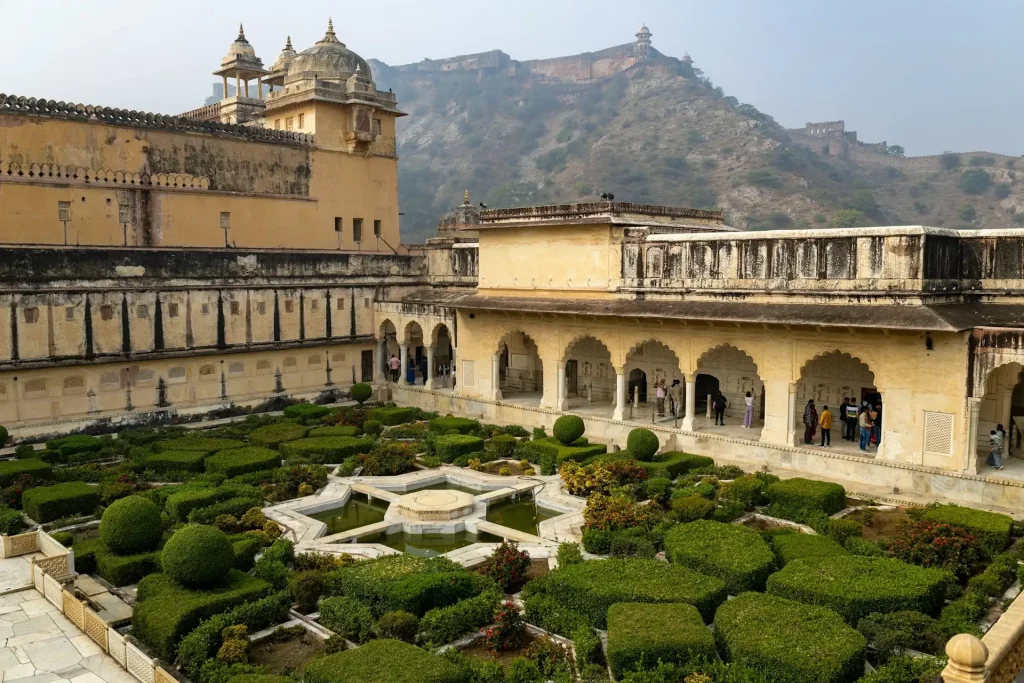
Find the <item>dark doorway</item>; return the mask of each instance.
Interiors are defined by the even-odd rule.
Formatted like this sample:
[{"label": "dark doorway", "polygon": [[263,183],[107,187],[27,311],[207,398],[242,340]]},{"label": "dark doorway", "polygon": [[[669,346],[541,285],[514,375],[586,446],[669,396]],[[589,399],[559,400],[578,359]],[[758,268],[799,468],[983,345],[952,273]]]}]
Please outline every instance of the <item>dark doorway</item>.
[{"label": "dark doorway", "polygon": [[639,391],[639,403],[647,403],[647,380],[646,373],[639,369],[634,369],[629,373],[628,390],[628,395],[627,400],[631,402],[636,394],[637,388]]},{"label": "dark doorway", "polygon": [[695,389],[695,402],[696,412],[706,414],[708,407],[708,402],[707,398],[709,394],[713,396],[720,391],[720,384],[718,378],[707,374],[698,374],[696,378]]},{"label": "dark doorway", "polygon": [[361,353],[361,382],[373,382],[373,358],[374,352],[371,350],[363,350]]},{"label": "dark doorway", "polygon": [[566,373],[567,395],[572,396],[578,396],[579,392],[578,385],[578,365],[576,359],[571,359],[566,362]]}]

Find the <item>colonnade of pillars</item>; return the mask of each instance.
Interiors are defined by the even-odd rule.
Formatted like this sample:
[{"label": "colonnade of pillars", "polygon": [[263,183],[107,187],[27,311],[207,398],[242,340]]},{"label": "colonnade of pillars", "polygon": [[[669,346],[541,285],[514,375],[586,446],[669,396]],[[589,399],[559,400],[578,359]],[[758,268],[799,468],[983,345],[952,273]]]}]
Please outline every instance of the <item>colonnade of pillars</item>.
[{"label": "colonnade of pillars", "polygon": [[[400,364],[398,384],[403,385],[409,385],[408,379],[409,359],[409,343],[399,343],[399,353]],[[424,347],[426,353],[427,367],[426,375],[424,379],[425,386],[432,387],[435,378],[434,371],[434,361],[436,345],[428,345]]]}]

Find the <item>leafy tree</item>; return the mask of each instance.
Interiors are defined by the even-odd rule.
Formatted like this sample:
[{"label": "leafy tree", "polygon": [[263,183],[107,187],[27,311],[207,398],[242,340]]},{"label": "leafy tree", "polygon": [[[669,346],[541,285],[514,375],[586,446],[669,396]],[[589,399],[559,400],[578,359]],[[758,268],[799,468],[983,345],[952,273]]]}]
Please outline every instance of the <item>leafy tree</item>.
[{"label": "leafy tree", "polygon": [[975,168],[964,171],[961,175],[959,183],[960,189],[965,193],[971,195],[979,195],[983,194],[988,190],[992,183],[991,177],[985,170]]},{"label": "leafy tree", "polygon": [[833,227],[840,228],[846,228],[862,226],[867,224],[867,220],[863,212],[855,209],[844,209],[834,213],[832,219]]},{"label": "leafy tree", "polygon": [[775,188],[780,188],[782,185],[782,180],[770,170],[766,169],[753,169],[747,175],[747,179],[751,184],[762,187]]},{"label": "leafy tree", "polygon": [[940,162],[945,170],[954,170],[960,166],[960,155],[950,151],[945,151],[940,156]]},{"label": "leafy tree", "polygon": [[901,158],[905,156],[905,150],[903,146],[897,145],[888,145],[886,151],[889,156],[897,157]]},{"label": "leafy tree", "polygon": [[848,208],[854,209],[865,214],[877,211],[879,207],[873,196],[871,190],[867,189],[860,189],[855,191],[854,195],[847,203]]},{"label": "leafy tree", "polygon": [[1004,199],[1010,195],[1011,189],[1009,184],[1005,183],[996,183],[994,189],[994,194],[997,199]]},{"label": "leafy tree", "polygon": [[975,220],[977,216],[976,210],[974,206],[970,204],[964,204],[959,211],[959,215],[962,220],[970,222]]}]

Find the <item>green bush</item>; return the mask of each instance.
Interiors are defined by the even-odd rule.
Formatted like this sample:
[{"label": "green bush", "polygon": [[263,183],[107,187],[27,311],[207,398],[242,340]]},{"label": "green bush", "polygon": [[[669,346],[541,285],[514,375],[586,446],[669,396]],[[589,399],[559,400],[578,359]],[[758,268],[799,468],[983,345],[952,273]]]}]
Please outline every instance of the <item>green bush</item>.
[{"label": "green bush", "polygon": [[352,597],[369,606],[376,617],[390,611],[405,611],[421,616],[431,609],[447,606],[480,593],[482,577],[445,558],[424,558],[403,554],[364,561],[329,572],[325,577],[325,594]]},{"label": "green bush", "polygon": [[580,564],[584,562],[582,552],[578,543],[570,542],[563,542],[558,546],[557,553],[557,562],[559,567],[563,567],[575,564]]},{"label": "green bush", "polygon": [[314,464],[341,463],[350,456],[368,453],[372,450],[374,443],[373,438],[359,437],[333,436],[323,436],[319,437],[302,439],[281,444],[280,450],[287,458],[305,458]]},{"label": "green bush", "polygon": [[105,548],[99,548],[94,552],[95,573],[116,587],[136,584],[144,578],[161,570],[161,551],[155,550],[122,555],[116,554]]},{"label": "green bush", "polygon": [[449,416],[431,419],[428,423],[428,432],[440,435],[450,434],[453,430],[463,434],[476,434],[480,432],[481,428],[481,424],[479,421],[467,418]]},{"label": "green bush", "polygon": [[720,579],[699,574],[684,567],[655,560],[630,559],[626,560],[611,559],[590,561],[558,569],[527,584],[524,590],[524,596],[546,595],[562,606],[583,616],[589,624],[597,628],[605,628],[608,607],[617,602],[659,603],[680,602],[695,605],[706,621],[710,621],[715,609],[726,597],[725,585]]},{"label": "green bush", "polygon": [[299,419],[305,421],[310,420],[316,420],[327,416],[332,412],[332,408],[320,405],[308,403],[300,403],[288,406],[284,410],[284,417],[292,419]]},{"label": "green bush", "polygon": [[456,666],[442,658],[410,644],[395,640],[379,639],[356,649],[341,652],[312,660],[306,668],[303,677],[304,683],[465,683]]},{"label": "green bush", "polygon": [[309,433],[309,437],[355,437],[359,436],[361,431],[359,427],[348,425],[340,425],[336,426],[325,426],[312,429]]},{"label": "green bush", "polygon": [[745,510],[752,510],[757,506],[765,503],[764,489],[769,485],[764,476],[750,475],[744,475],[722,486],[718,493],[719,499],[735,501],[741,504]]},{"label": "green bush", "polygon": [[4,506],[0,506],[0,535],[15,535],[22,532],[27,526],[21,511]]},{"label": "green bush", "polygon": [[[206,486],[199,488],[185,488],[167,496],[164,505],[165,510],[175,521],[186,521],[193,510],[209,506],[221,501],[238,496],[240,492],[237,488],[229,486]],[[254,496],[256,490],[251,489]]]},{"label": "green bush", "polygon": [[221,515],[230,515],[240,519],[250,509],[262,506],[262,498],[250,496],[239,496],[218,502],[209,506],[192,510],[187,518],[190,523],[205,525],[213,525]]},{"label": "green bush", "polygon": [[884,614],[875,613],[861,619],[857,625],[857,629],[872,644],[878,655],[880,661],[884,662],[895,656],[904,654],[910,649],[931,654],[938,654],[943,652],[947,637],[942,625],[935,619],[916,611],[901,611]]},{"label": "green bush", "polygon": [[161,557],[161,564],[166,575],[183,586],[194,588],[212,586],[223,580],[232,568],[234,561],[234,551],[231,543],[223,532],[213,527],[199,524],[189,524],[174,533],[165,544]]},{"label": "green bush", "polygon": [[612,673],[620,679],[625,672],[653,666],[660,662],[681,664],[696,660],[713,661],[716,657],[714,638],[704,623],[699,612],[692,605],[679,603],[655,604],[619,603],[612,605],[608,611],[607,657]]},{"label": "green bush", "polygon": [[41,460],[32,458],[33,459],[12,460],[0,462],[0,487],[5,487],[10,486],[14,479],[22,475],[29,475],[41,479],[52,479],[53,474],[51,466]]},{"label": "green bush", "polygon": [[860,678],[864,671],[863,659],[866,642],[863,636],[843,622],[839,615],[825,608],[807,605],[768,595],[749,592],[724,603],[716,612],[714,637],[723,660],[749,666],[762,672],[774,683],[852,683]]},{"label": "green bush", "polygon": [[234,439],[207,437],[192,434],[180,438],[152,443],[152,448],[155,452],[176,451],[201,451],[207,453],[212,453],[224,450],[243,447],[246,443]]},{"label": "green bush", "polygon": [[114,501],[104,512],[99,527],[100,537],[108,549],[115,554],[129,555],[152,551],[159,547],[163,534],[163,525],[159,508],[151,501],[140,496],[130,496]]},{"label": "green bush", "polygon": [[709,518],[716,508],[716,506],[714,502],[699,495],[674,496],[670,501],[671,517],[677,521],[685,523]]},{"label": "green bush", "polygon": [[554,437],[563,445],[567,446],[572,444],[584,435],[585,431],[585,425],[583,420],[579,416],[573,415],[563,415],[555,420],[552,433]]},{"label": "green bush", "polygon": [[644,428],[635,428],[629,432],[627,439],[627,449],[629,453],[639,461],[648,462],[652,461],[660,448],[660,443],[656,435],[651,430]]},{"label": "green bush", "polygon": [[44,523],[65,517],[72,517],[92,514],[100,504],[100,488],[78,481],[71,481],[50,486],[31,488],[23,493],[22,506],[26,515],[37,522]]},{"label": "green bush", "polygon": [[194,472],[203,472],[205,468],[205,461],[209,454],[204,451],[165,451],[147,456],[144,461],[144,466],[157,472],[181,471]]},{"label": "green bush", "polygon": [[319,622],[340,636],[358,644],[370,640],[373,634],[374,620],[370,609],[355,599],[344,597],[328,597],[321,600],[319,604]]},{"label": "green bush", "polygon": [[774,568],[775,559],[771,549],[756,531],[742,526],[707,520],[700,520],[673,528],[665,536],[666,557],[672,562],[683,565],[703,574],[717,577],[725,582],[728,594],[735,595],[747,590],[761,590]]},{"label": "green bush", "polygon": [[228,611],[219,613],[205,621],[182,639],[178,648],[178,663],[182,671],[194,681],[199,681],[199,672],[205,662],[215,655],[222,642],[222,633],[226,627],[243,624],[252,633],[287,620],[291,601],[289,594],[283,591],[245,603]]},{"label": "green bush", "polygon": [[47,441],[46,445],[47,449],[59,453],[61,457],[65,460],[71,456],[82,453],[93,453],[99,451],[104,445],[104,441],[93,436],[81,434],[64,437],[58,439]]},{"label": "green bush", "polygon": [[474,597],[465,599],[446,607],[432,609],[425,613],[419,623],[420,638],[428,647],[435,648],[453,641],[475,630],[493,623],[496,609],[502,596],[495,590],[488,590]]},{"label": "green bush", "polygon": [[549,463],[557,467],[570,460],[582,463],[606,455],[607,447],[599,444],[574,445],[566,446],[554,438],[545,438],[540,440],[535,440],[521,444],[520,456],[524,457],[532,462],[541,466],[542,472]]},{"label": "green bush", "polygon": [[467,455],[484,450],[484,440],[480,437],[463,434],[447,434],[433,438],[434,453],[442,462],[451,463],[460,456]]},{"label": "green bush", "polygon": [[307,427],[295,423],[284,422],[262,426],[249,433],[248,440],[250,444],[274,448],[285,442],[297,440],[305,437],[309,431]]},{"label": "green bush", "polygon": [[419,630],[419,619],[413,614],[402,611],[384,613],[377,621],[375,625],[375,630],[379,637],[413,643]]},{"label": "green bush", "polygon": [[519,442],[517,438],[513,436],[499,434],[492,437],[489,444],[489,448],[494,454],[497,459],[511,459],[515,457],[516,450]]},{"label": "green bush", "polygon": [[251,472],[273,469],[281,466],[281,455],[276,451],[261,447],[252,446],[221,451],[207,458],[205,462],[206,472],[211,473],[221,473],[230,478]]},{"label": "green bush", "polygon": [[[71,547],[74,541],[74,533],[67,531],[59,531],[50,533],[51,538],[65,547]],[[0,531],[1,534],[6,532]]]},{"label": "green bush", "polygon": [[0,447],[5,446],[8,440],[9,434],[7,428],[3,426],[0,426]]},{"label": "green bush", "polygon": [[806,603],[825,606],[836,611],[852,625],[873,612],[883,613],[910,610],[936,615],[942,607],[946,590],[953,577],[945,571],[912,566],[893,558],[853,556],[814,557],[793,561],[767,579],[767,593]]},{"label": "green bush", "polygon": [[827,482],[798,478],[794,478],[777,482],[770,485],[765,492],[767,498],[772,503],[786,508],[804,510],[815,510],[823,512],[827,515],[832,515],[846,508],[846,491],[841,485]]},{"label": "green bush", "polygon": [[250,674],[243,674],[235,675],[228,679],[225,683],[294,683],[294,679],[288,676],[281,675],[248,673]]},{"label": "green bush", "polygon": [[350,397],[360,405],[361,405],[372,396],[372,388],[370,384],[362,383],[356,383],[350,389]]},{"label": "green bush", "polygon": [[378,421],[385,426],[393,426],[417,420],[420,415],[419,409],[412,407],[378,407],[368,411],[366,416],[368,420],[374,420]]},{"label": "green bush", "polygon": [[222,576],[224,582],[215,589],[201,590],[184,588],[173,581],[165,574],[151,574],[140,581],[137,591],[138,598],[133,610],[132,634],[155,650],[159,656],[168,661],[174,661],[176,648],[179,642],[203,620],[237,606],[258,600],[270,592],[270,584],[230,568],[230,564]]},{"label": "green bush", "polygon": [[[662,476],[670,479],[674,479],[696,469],[714,466],[713,458],[676,451],[671,451],[655,455],[655,460],[648,462],[637,461],[647,471],[649,477],[657,477]],[[586,462],[610,462],[633,459],[629,453],[624,452],[599,455]]]},{"label": "green bush", "polygon": [[946,665],[945,658],[927,657],[921,657],[905,655],[894,658],[874,671],[863,676],[857,683],[932,683],[937,680]]},{"label": "green bush", "polygon": [[232,542],[234,557],[234,568],[241,571],[248,571],[253,568],[256,555],[262,547],[262,543],[258,537],[250,535],[244,537],[233,541]]},{"label": "green bush", "polygon": [[774,536],[770,541],[780,566],[784,566],[793,560],[814,557],[845,555],[849,554],[846,549],[833,540],[825,536],[800,533],[782,533]]},{"label": "green bush", "polygon": [[1006,515],[954,505],[943,505],[927,510],[924,515],[922,520],[938,523],[943,523],[964,528],[977,537],[987,552],[993,554],[1001,552],[1009,543],[1013,522],[1012,518]]}]

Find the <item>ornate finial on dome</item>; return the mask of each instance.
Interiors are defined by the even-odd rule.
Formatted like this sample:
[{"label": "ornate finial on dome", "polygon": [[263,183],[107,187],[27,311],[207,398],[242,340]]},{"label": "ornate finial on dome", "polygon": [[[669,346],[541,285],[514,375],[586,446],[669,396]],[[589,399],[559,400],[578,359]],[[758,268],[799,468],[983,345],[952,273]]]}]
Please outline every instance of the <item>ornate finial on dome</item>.
[{"label": "ornate finial on dome", "polygon": [[288,35],[286,41],[286,45],[284,49],[290,51],[294,51],[291,40],[290,35]]},{"label": "ornate finial on dome", "polygon": [[238,41],[247,42],[244,32],[244,27],[242,23],[240,23],[239,30],[239,34],[237,38],[235,39]]},{"label": "ornate finial on dome", "polygon": [[338,44],[340,43],[334,31],[332,18],[329,17],[327,29],[324,38],[320,40],[317,44]]},{"label": "ornate finial on dome", "polygon": [[463,204],[465,205],[469,205],[470,204],[470,200],[469,191],[467,188],[465,191]]}]

